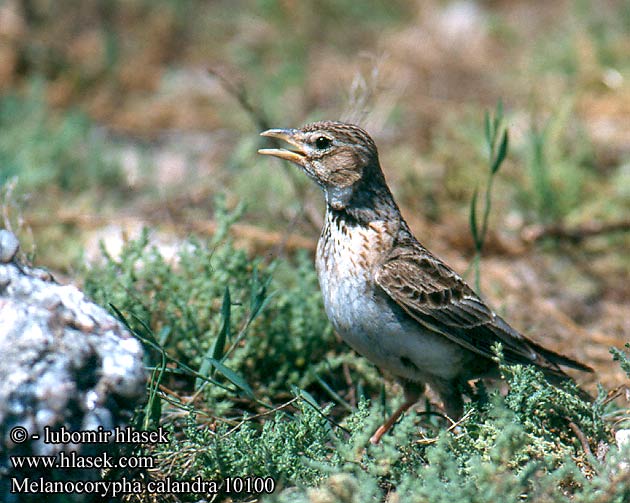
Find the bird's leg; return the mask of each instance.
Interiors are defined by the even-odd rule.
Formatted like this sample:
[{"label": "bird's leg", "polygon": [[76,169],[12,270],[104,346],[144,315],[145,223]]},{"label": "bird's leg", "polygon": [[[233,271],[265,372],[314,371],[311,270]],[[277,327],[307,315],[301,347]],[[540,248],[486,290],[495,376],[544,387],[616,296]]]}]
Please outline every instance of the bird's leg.
[{"label": "bird's leg", "polygon": [[425,387],[424,384],[418,383],[405,383],[405,402],[394,412],[390,418],[377,429],[370,439],[370,443],[374,445],[378,444],[382,436],[393,426],[403,413],[407,411],[413,404],[417,402]]},{"label": "bird's leg", "polygon": [[370,439],[370,443],[375,445],[379,443],[382,436],[389,430],[402,414],[412,406],[416,401],[405,401],[392,415],[388,420],[377,429]]}]

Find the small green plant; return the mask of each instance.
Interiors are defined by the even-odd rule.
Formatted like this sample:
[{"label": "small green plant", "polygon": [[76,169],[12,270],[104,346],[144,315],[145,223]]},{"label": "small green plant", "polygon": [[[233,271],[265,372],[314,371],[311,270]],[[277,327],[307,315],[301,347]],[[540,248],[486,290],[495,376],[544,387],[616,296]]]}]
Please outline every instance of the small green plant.
[{"label": "small green plant", "polygon": [[[593,146],[583,125],[573,119],[575,99],[571,97],[564,97],[557,105],[549,116],[543,120],[533,119],[523,149],[519,152],[523,163],[529,168],[525,171],[529,178],[523,181],[522,188],[518,193],[526,217],[537,224],[550,225],[561,225],[572,220],[584,221],[594,218],[595,207],[590,206],[588,195],[602,183],[601,175],[594,167]],[[618,203],[614,204],[610,207],[616,207]]]},{"label": "small green plant", "polygon": [[[625,372],[630,380],[630,357],[622,350],[613,347],[610,350],[614,360],[619,362],[621,368]],[[630,351],[630,343],[625,343],[625,348]]]},{"label": "small green plant", "polygon": [[503,105],[500,100],[492,117],[486,112],[484,120],[484,129],[488,158],[488,175],[484,193],[484,205],[480,222],[477,211],[478,188],[475,189],[470,206],[470,228],[475,248],[475,254],[471,265],[474,270],[475,284],[477,291],[480,291],[480,260],[488,229],[488,224],[491,208],[491,197],[494,178],[506,157],[508,150],[508,132],[503,123]]},{"label": "small green plant", "polygon": [[547,159],[546,150],[548,139],[548,130],[545,126],[541,131],[533,125],[530,131],[531,153],[530,169],[532,178],[533,190],[537,206],[537,211],[541,221],[547,223],[557,220],[560,214],[558,203],[558,198],[552,185],[549,173],[549,167]]}]

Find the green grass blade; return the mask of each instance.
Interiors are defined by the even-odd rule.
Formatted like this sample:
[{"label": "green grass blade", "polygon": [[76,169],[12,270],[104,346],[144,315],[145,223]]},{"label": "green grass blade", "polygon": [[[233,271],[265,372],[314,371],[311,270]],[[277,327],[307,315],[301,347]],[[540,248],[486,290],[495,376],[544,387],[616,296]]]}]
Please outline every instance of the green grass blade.
[{"label": "green grass blade", "polygon": [[226,340],[231,338],[230,328],[231,316],[231,298],[228,286],[226,286],[222,303],[221,314],[223,322],[221,329],[212,349],[212,358],[218,360],[222,359],[225,347]]},{"label": "green grass blade", "polygon": [[168,339],[172,332],[172,328],[169,326],[164,326],[159,332],[157,339],[159,345],[163,347],[165,346],[168,340]]},{"label": "green grass blade", "polygon": [[153,425],[158,425],[161,416],[162,406],[161,399],[158,393],[159,387],[163,377],[166,366],[166,360],[163,356],[160,368],[156,367],[152,373],[149,385],[149,396],[144,411],[144,417],[142,426],[144,430],[148,430]]},{"label": "green grass blade", "polygon": [[[211,360],[221,361],[224,355],[226,341],[230,336],[231,304],[231,299],[229,289],[226,285],[224,293],[221,310],[222,325],[218,335],[213,345],[208,350],[205,355],[199,368],[199,374],[212,378],[214,374]],[[195,384],[195,389],[199,389],[204,383],[203,379],[197,378]]]},{"label": "green grass blade", "polygon": [[499,169],[506,157],[508,149],[509,139],[507,130],[505,130],[503,134],[497,154],[491,165],[491,174],[493,175],[497,173]]},{"label": "green grass blade", "polygon": [[351,405],[345,400],[326,383],[319,375],[315,373],[314,376],[317,381],[322,387],[333,399],[347,410],[351,412],[352,408]]},{"label": "green grass blade", "polygon": [[302,399],[314,408],[321,413],[323,413],[318,403],[312,395],[306,391],[292,384],[291,389],[295,396],[299,397]]},{"label": "green grass blade", "polygon": [[248,383],[242,377],[219,361],[212,358],[208,358],[208,360],[213,367],[235,386],[246,394],[250,398],[254,399],[254,393],[252,389]]},{"label": "green grass blade", "polygon": [[469,221],[471,231],[476,249],[479,251],[483,243],[478,231],[477,220],[477,210],[476,212],[477,205],[478,189],[476,188],[472,197],[471,202],[469,216],[470,220]]},{"label": "green grass blade", "polygon": [[489,150],[489,155],[492,155],[493,143],[491,127],[490,116],[487,110],[484,115],[484,130],[486,142],[488,146]]},{"label": "green grass blade", "polygon": [[500,98],[497,103],[495,117],[494,115],[492,141],[493,148],[496,142],[496,138],[500,127],[503,120],[503,103]]}]

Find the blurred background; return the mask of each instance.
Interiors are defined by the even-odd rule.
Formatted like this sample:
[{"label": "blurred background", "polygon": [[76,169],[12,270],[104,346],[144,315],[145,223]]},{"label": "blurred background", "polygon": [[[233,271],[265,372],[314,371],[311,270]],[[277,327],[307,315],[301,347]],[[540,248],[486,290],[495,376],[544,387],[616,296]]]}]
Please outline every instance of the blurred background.
[{"label": "blurred background", "polygon": [[322,194],[291,166],[255,155],[264,142],[257,134],[268,127],[295,127],[315,119],[344,119],[364,126],[377,142],[385,175],[419,239],[463,274],[475,253],[469,225],[470,202],[476,187],[483,191],[488,173],[488,155],[484,132],[484,113],[494,114],[501,101],[510,138],[508,157],[494,181],[490,227],[481,267],[482,292],[514,325],[551,347],[593,364],[600,374],[596,379],[612,386],[621,382],[622,371],[610,365],[609,347],[630,341],[630,294],[630,1],[433,0],[311,1],[283,0],[3,0],[0,6],[0,200],[4,225],[15,230],[29,259],[56,272],[60,278],[80,282],[83,263],[100,260],[99,241],[114,255],[126,238],[137,236],[146,225],[165,256],[190,234],[209,236],[215,232],[214,209],[219,195],[230,209],[243,204],[243,215],[231,230],[235,240],[252,254],[290,260],[296,249],[314,250],[323,212]]}]

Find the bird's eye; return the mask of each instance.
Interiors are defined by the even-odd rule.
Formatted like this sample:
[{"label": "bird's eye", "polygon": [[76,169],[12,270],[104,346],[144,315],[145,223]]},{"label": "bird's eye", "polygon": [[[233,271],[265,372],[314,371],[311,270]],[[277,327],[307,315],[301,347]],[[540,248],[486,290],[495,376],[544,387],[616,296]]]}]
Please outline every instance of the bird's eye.
[{"label": "bird's eye", "polygon": [[320,136],[315,140],[315,144],[316,148],[322,150],[326,149],[331,146],[332,142],[332,140],[324,136]]}]

